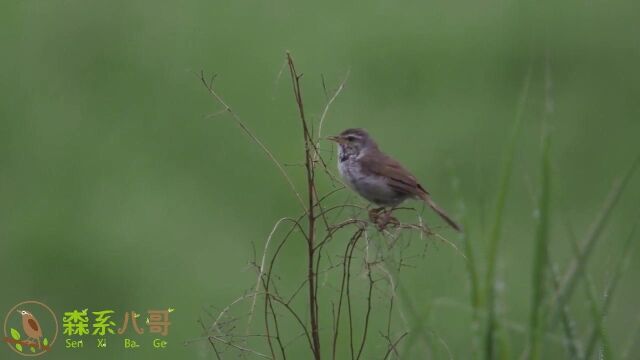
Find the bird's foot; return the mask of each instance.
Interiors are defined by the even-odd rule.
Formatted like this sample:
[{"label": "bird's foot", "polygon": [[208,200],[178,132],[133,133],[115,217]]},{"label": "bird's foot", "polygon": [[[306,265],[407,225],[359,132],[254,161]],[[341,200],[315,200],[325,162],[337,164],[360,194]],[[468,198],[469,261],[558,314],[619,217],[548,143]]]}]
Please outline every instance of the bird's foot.
[{"label": "bird's foot", "polygon": [[399,220],[396,217],[392,216],[392,209],[387,211],[383,208],[375,209],[369,211],[370,220],[375,224],[377,229],[381,231],[385,230],[388,225],[399,226],[400,224]]},{"label": "bird's foot", "polygon": [[369,216],[370,221],[374,223],[377,223],[379,216],[380,218],[381,212],[384,212],[384,207],[379,207],[381,208],[376,208],[369,210],[368,214]]}]

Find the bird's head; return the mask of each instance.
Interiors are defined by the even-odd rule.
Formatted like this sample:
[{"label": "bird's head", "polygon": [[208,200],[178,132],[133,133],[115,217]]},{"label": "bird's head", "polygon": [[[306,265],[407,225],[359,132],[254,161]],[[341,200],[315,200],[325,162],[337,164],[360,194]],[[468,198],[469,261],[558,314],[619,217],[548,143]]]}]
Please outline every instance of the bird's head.
[{"label": "bird's head", "polygon": [[17,310],[17,312],[23,316],[27,316],[32,315],[30,312],[23,310]]},{"label": "bird's head", "polygon": [[378,147],[375,143],[364,129],[358,128],[353,128],[342,131],[339,135],[327,137],[328,139],[337,143],[341,151],[347,155],[358,155],[362,151],[372,147]]}]

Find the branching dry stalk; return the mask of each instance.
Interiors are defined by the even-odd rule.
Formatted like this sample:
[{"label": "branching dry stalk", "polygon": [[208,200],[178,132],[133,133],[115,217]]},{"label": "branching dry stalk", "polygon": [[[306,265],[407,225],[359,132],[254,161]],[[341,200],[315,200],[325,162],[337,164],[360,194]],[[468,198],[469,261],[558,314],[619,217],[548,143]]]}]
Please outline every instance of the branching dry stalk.
[{"label": "branching dry stalk", "polygon": [[307,183],[307,198],[309,204],[307,210],[307,241],[308,267],[307,280],[308,286],[310,323],[313,342],[312,350],[315,359],[320,360],[321,354],[319,327],[317,289],[315,285],[316,280],[316,276],[314,268],[316,224],[315,209],[316,198],[314,154],[318,153],[315,148],[312,136],[305,116],[304,107],[300,85],[300,79],[303,75],[297,73],[293,60],[289,52],[286,54],[292,82],[292,86],[302,125],[304,144],[306,177]]},{"label": "branching dry stalk", "polygon": [[[301,84],[302,74],[297,71],[291,54],[286,53],[285,64],[289,73],[304,145],[304,170],[306,191],[304,196],[299,192],[281,162],[224,101],[215,89],[213,81],[206,81],[202,73],[200,78],[210,94],[223,108],[222,113],[228,113],[250,139],[263,150],[281,173],[304,211],[298,217],[283,217],[275,223],[265,242],[262,255],[253,262],[257,276],[255,284],[249,292],[237,298],[216,316],[209,314],[212,323],[207,327],[202,320],[204,335],[219,360],[227,352],[267,359],[285,359],[295,351],[297,359],[304,340],[311,356],[317,360],[323,358],[344,358],[348,352],[352,360],[370,358],[372,350],[367,347],[373,334],[378,334],[386,345],[375,357],[385,359],[401,357],[398,345],[408,334],[408,324],[401,307],[395,302],[398,271],[407,265],[402,253],[409,245],[396,246],[405,234],[418,233],[421,239],[438,235],[425,225],[419,212],[412,208],[403,208],[417,214],[418,223],[399,223],[394,230],[386,229],[379,233],[366,217],[367,207],[350,203],[336,204],[332,197],[344,188],[328,168],[320,152],[322,128],[330,108],[345,86],[348,73],[332,94],[327,94],[327,101],[320,116],[316,135],[312,133],[313,124],[306,118]],[[277,275],[283,250],[296,238],[304,239],[306,247],[306,275],[292,291],[282,290],[294,283],[297,274],[289,272],[283,280]],[[373,237],[382,239],[388,250],[400,252],[399,264],[388,264],[395,269],[393,276],[384,262],[390,261],[369,247]],[[373,315],[378,304],[374,295],[380,293],[387,299],[383,324],[377,331],[372,328],[380,323]],[[325,174],[333,188],[322,195],[318,188],[317,169]],[[240,311],[246,319],[243,335],[238,335],[237,320],[233,310],[244,306],[248,311]],[[337,235],[348,234],[348,243],[332,241]],[[365,281],[355,281],[356,272],[363,274]],[[265,333],[250,336],[260,325]],[[353,209],[353,214],[345,218],[342,212]],[[262,325],[254,323],[261,311]],[[325,280],[332,274],[337,275],[334,282]],[[401,320],[392,325],[395,316],[400,316]],[[318,277],[321,273],[325,278],[321,285]],[[444,241],[458,250],[451,242],[440,236]],[[332,316],[332,324],[324,320]],[[264,302],[258,307],[258,299]],[[364,287],[362,294],[358,287]],[[347,334],[343,334],[346,325]]]}]

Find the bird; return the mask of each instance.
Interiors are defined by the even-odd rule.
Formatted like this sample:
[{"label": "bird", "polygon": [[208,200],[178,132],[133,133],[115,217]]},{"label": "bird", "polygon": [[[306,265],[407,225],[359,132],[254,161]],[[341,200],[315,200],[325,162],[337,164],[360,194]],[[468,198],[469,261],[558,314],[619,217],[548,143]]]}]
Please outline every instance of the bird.
[{"label": "bird", "polygon": [[42,330],[39,323],[32,313],[24,310],[16,310],[20,315],[21,313],[23,330],[27,337],[32,340],[37,341],[38,347],[41,350],[41,344],[40,339],[43,335],[42,334]]},{"label": "bird", "polygon": [[406,169],[396,160],[382,151],[367,131],[361,128],[351,128],[343,131],[338,135],[326,138],[337,143],[338,153],[338,169],[341,176],[349,187],[365,199],[380,207],[370,211],[369,215],[372,220],[376,220],[376,216],[382,211],[389,207],[388,217],[394,208],[410,198],[419,199],[427,203],[449,226],[458,231],[462,231],[461,226],[455,221],[441,208],[434,202],[429,192],[419,183],[414,175]]}]

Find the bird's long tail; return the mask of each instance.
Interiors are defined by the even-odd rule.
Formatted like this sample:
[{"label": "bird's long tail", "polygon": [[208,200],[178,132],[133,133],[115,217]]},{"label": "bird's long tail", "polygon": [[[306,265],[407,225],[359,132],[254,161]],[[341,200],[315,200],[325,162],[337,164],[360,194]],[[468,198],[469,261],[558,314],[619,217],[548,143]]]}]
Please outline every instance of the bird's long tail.
[{"label": "bird's long tail", "polygon": [[430,196],[425,194],[426,195],[422,197],[432,209],[446,222],[453,228],[457,231],[462,231],[461,226],[457,223],[442,209],[432,200]]}]

